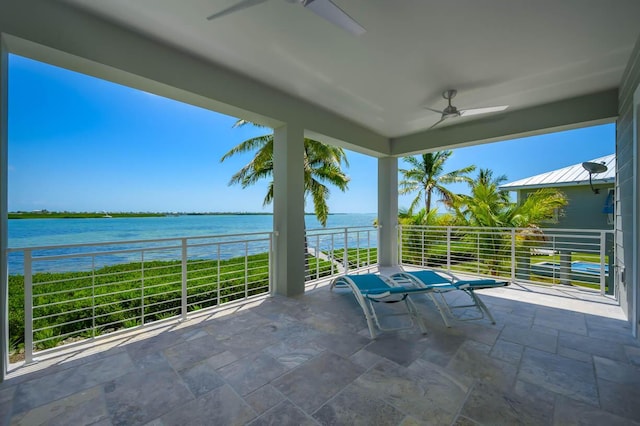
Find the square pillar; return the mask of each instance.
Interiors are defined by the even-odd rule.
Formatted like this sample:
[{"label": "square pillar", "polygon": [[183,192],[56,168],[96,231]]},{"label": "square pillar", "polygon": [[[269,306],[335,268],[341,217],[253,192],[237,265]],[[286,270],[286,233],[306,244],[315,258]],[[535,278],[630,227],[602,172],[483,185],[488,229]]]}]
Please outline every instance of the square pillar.
[{"label": "square pillar", "polygon": [[0,382],[3,382],[8,366],[8,347],[7,343],[8,337],[8,272],[7,265],[8,227],[8,115],[8,50],[0,33]]},{"label": "square pillar", "polygon": [[378,261],[380,266],[387,267],[398,266],[398,232],[397,228],[398,220],[398,159],[395,157],[384,157],[378,159],[378,223],[380,227],[379,233],[378,250]]},{"label": "square pillar", "polygon": [[285,296],[294,296],[304,293],[305,275],[305,252],[304,235],[305,231],[304,214],[304,133],[302,128],[294,125],[289,124],[274,130],[273,180],[274,204],[274,231],[278,234],[275,238],[274,287],[276,293]]}]

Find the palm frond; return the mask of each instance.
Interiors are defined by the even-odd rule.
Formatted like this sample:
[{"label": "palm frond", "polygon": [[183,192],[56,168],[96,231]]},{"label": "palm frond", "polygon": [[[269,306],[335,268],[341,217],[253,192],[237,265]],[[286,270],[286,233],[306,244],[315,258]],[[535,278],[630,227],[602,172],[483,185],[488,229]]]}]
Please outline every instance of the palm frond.
[{"label": "palm frond", "polygon": [[314,206],[314,212],[318,220],[323,227],[325,227],[328,218],[329,210],[326,200],[329,198],[329,189],[325,186],[319,182],[314,179],[312,179],[309,192],[312,198]]},{"label": "palm frond", "polygon": [[[321,224],[325,227],[329,211],[327,201],[330,191],[324,183],[332,185],[343,191],[347,190],[350,179],[342,170],[342,166],[348,166],[349,164],[345,151],[341,148],[328,145],[312,139],[304,138],[304,180],[305,196],[310,195],[314,204],[314,210]],[[255,151],[254,158],[232,176],[229,185],[239,184],[243,189],[261,180],[271,178],[273,174],[273,135],[269,134],[245,140],[230,150],[219,161],[223,161],[237,154]],[[274,183],[270,180],[263,205],[267,205],[273,202],[274,194]],[[240,127],[250,124],[260,127],[266,127],[244,120],[238,120],[233,127]]]},{"label": "palm frond", "polygon": [[232,126],[232,128],[236,128],[243,127],[247,125],[251,125],[255,127],[262,128],[267,128],[267,126],[263,125],[250,121],[242,119],[238,119]]},{"label": "palm frond", "polygon": [[[262,136],[255,137],[244,141],[234,147],[222,156],[220,160],[222,162],[234,155],[241,153],[253,151],[257,149],[261,149],[270,143],[273,144],[273,135],[264,135]],[[273,151],[271,147],[271,156],[273,155]]]}]

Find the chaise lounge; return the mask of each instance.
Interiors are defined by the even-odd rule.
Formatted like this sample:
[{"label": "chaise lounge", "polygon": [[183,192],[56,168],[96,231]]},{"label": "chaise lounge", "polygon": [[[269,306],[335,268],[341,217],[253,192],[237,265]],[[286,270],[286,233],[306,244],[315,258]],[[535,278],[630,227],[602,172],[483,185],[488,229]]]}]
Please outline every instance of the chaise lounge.
[{"label": "chaise lounge", "polygon": [[[332,280],[330,287],[331,292],[335,288],[346,288],[350,289],[365,315],[371,338],[375,339],[377,335],[376,329],[380,331],[394,331],[412,328],[416,322],[424,335],[427,331],[424,322],[410,296],[416,294],[422,294],[434,291],[427,286],[416,286],[411,283],[403,286],[392,279],[381,275],[371,274],[363,274],[361,275],[345,275]],[[377,314],[374,304],[381,302],[391,303],[404,302],[407,312],[386,314]],[[410,324],[404,327],[386,327],[381,324],[380,318],[391,316],[408,316]]]},{"label": "chaise lounge", "polygon": [[[495,324],[495,320],[488,308],[475,292],[476,290],[508,286],[510,282],[490,279],[463,280],[448,272],[437,272],[430,270],[422,270],[408,272],[404,271],[393,274],[391,278],[400,285],[407,286],[411,285],[428,289],[441,315],[446,326],[449,327],[449,324],[440,305],[435,300],[433,293],[438,293],[449,315],[459,321],[476,320],[484,319],[486,313],[492,324]],[[454,290],[460,290],[466,293],[472,300],[472,304],[452,305],[449,304],[443,294]],[[454,315],[453,310],[471,308],[475,307],[480,315],[468,318],[464,318]]]}]

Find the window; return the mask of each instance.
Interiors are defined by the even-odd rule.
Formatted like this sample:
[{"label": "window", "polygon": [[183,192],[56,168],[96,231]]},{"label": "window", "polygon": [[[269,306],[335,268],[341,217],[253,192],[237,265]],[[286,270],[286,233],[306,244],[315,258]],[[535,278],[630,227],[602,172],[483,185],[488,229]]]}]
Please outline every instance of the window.
[{"label": "window", "polygon": [[615,223],[615,207],[614,209],[615,203],[615,189],[612,188],[608,190],[608,194],[605,203],[603,207],[602,212],[608,215],[607,220],[607,224],[612,225]]}]

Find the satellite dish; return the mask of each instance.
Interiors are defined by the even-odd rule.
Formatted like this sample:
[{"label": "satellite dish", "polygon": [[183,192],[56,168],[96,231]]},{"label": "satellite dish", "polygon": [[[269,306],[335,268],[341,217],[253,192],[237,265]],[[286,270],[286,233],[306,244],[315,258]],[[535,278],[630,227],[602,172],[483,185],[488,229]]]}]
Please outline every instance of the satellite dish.
[{"label": "satellite dish", "polygon": [[589,183],[592,190],[595,194],[599,194],[599,189],[594,189],[592,182],[592,174],[596,174],[606,172],[609,168],[603,163],[605,162],[600,163],[592,162],[582,162],[582,166],[589,174]]}]

